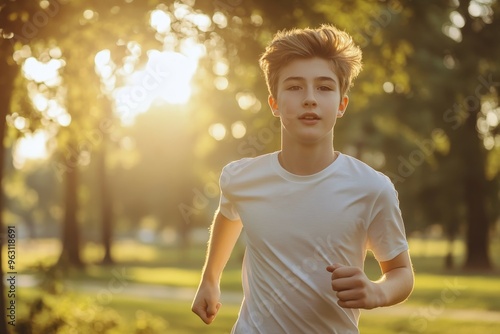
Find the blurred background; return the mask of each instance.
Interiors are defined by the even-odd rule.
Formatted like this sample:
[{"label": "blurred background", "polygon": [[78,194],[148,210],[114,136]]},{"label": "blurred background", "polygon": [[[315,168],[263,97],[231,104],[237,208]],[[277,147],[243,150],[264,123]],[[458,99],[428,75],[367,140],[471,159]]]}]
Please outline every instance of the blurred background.
[{"label": "blurred background", "polygon": [[[267,107],[267,89],[257,60],[276,31],[294,27],[316,27],[329,22],[350,33],[363,50],[364,68],[351,91],[348,112],[336,125],[335,148],[359,159],[390,176],[398,191],[417,276],[416,291],[405,305],[380,314],[368,312],[362,316],[361,333],[493,333],[500,320],[500,106],[500,5],[497,0],[374,1],[148,0],[0,0],[0,172],[3,194],[0,198],[3,288],[0,304],[0,333],[228,333],[236,318],[241,296],[239,271],[244,244],[238,244],[221,283],[225,304],[215,323],[208,328],[190,312],[190,303],[199,279],[210,224],[219,199],[218,179],[222,166],[233,160],[279,150],[279,124]],[[380,272],[369,256],[365,269],[375,278]],[[15,272],[15,294],[10,293],[9,272]],[[9,256],[11,241],[15,240],[15,264]],[[15,318],[7,308],[15,300]]]}]

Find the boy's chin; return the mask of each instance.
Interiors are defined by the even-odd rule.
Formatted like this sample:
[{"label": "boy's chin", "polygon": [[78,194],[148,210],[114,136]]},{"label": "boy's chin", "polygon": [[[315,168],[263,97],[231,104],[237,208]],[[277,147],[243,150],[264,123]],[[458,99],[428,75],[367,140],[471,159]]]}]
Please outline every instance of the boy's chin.
[{"label": "boy's chin", "polygon": [[327,135],[328,134],[314,133],[300,133],[302,134],[298,134],[296,138],[298,143],[310,145],[319,145],[324,143],[327,142],[331,145],[333,138]]}]

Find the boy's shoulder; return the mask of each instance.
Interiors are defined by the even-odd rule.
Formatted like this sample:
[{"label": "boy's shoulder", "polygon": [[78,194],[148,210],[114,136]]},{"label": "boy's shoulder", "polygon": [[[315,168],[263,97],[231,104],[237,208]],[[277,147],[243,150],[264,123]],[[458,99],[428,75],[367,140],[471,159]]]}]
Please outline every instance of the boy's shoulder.
[{"label": "boy's shoulder", "polygon": [[239,173],[245,170],[263,167],[268,167],[271,160],[278,152],[274,152],[265,154],[254,157],[247,157],[232,161],[223,167],[223,172],[233,174]]},{"label": "boy's shoulder", "polygon": [[366,163],[356,158],[346,154],[341,154],[343,161],[344,166],[342,166],[343,172],[348,173],[350,177],[351,177],[366,184],[367,186],[371,184],[376,187],[387,186],[393,187],[393,184],[389,177],[383,173],[375,169]]},{"label": "boy's shoulder", "polygon": [[233,184],[245,184],[251,181],[264,178],[272,174],[272,162],[278,152],[271,153],[265,154],[254,157],[247,157],[237,160],[235,160],[227,164],[222,170],[220,182],[221,182],[221,187],[226,186],[230,183]]}]

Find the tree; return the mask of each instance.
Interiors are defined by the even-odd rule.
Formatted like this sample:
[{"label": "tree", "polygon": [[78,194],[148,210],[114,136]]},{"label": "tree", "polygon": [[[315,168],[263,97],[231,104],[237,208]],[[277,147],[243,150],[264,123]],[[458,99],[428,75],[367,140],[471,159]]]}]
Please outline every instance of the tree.
[{"label": "tree", "polygon": [[[459,64],[456,72],[457,78],[474,78],[478,80],[467,80],[457,92],[458,98],[466,107],[468,114],[464,122],[458,129],[461,142],[456,144],[463,148],[462,155],[462,163],[465,169],[463,184],[465,199],[467,206],[467,255],[465,265],[466,269],[491,269],[492,264],[489,255],[490,216],[488,212],[489,205],[488,200],[489,189],[494,186],[493,182],[487,180],[486,174],[487,150],[478,132],[478,120],[481,114],[484,98],[492,94],[496,97],[496,103],[498,108],[498,88],[500,81],[488,81],[500,74],[497,62],[500,50],[496,43],[492,44],[500,26],[500,5],[496,2],[489,7],[488,5],[480,7],[488,11],[480,16],[469,8],[482,5],[475,1],[461,1],[457,11],[466,21],[461,29],[462,39],[453,52]],[[470,50],[474,50],[475,57],[471,57]],[[472,159],[473,163],[469,163]]]},{"label": "tree", "polygon": [[[409,23],[413,30],[423,32],[410,35],[413,46],[426,46],[426,51],[420,52],[421,56],[414,58],[413,67],[428,78],[426,88],[420,89],[422,102],[429,104],[427,108],[434,117],[435,125],[444,130],[450,146],[449,152],[440,158],[439,172],[441,177],[439,192],[446,192],[448,201],[441,201],[445,208],[453,213],[450,218],[456,221],[447,224],[451,231],[456,231],[459,227],[451,228],[463,221],[466,227],[466,254],[465,269],[491,269],[491,263],[489,255],[489,230],[492,214],[491,210],[494,182],[488,180],[486,173],[488,152],[478,131],[478,122],[484,102],[497,94],[494,82],[487,87],[482,87],[486,79],[498,73],[497,63],[499,48],[493,46],[493,36],[499,25],[499,9],[497,5],[484,5],[487,14],[473,16],[469,8],[482,5],[474,1],[461,1],[458,7],[450,6],[446,3],[432,4],[433,10],[429,10],[429,3],[413,3],[409,6],[413,12],[412,19]],[[436,38],[430,39],[426,36],[429,30],[434,30]],[[460,215],[459,207],[464,207],[464,215]],[[436,96],[427,92],[442,92]],[[450,165],[446,160],[455,162]]]},{"label": "tree", "polygon": [[[29,24],[34,25],[31,21],[33,12],[35,14],[36,8],[31,1],[20,1],[8,7],[3,4],[0,8],[0,30],[2,33],[0,37],[0,71],[2,74],[0,77],[0,140],[2,140],[2,145],[0,145],[0,182],[3,178],[4,174],[5,152],[6,152],[4,144],[6,135],[6,118],[10,113],[11,108],[10,104],[15,84],[14,84],[19,72],[19,68],[13,57],[14,52],[19,45],[19,41],[24,42],[28,41],[31,36],[35,31],[29,29]],[[4,280],[2,279],[0,283],[0,332],[7,333],[7,324],[4,289]],[[3,217],[4,201],[3,190],[0,195],[0,227],[2,231],[0,235],[3,235],[4,228]],[[0,238],[0,258],[2,260],[3,238]],[[0,276],[3,276],[3,261],[0,261]]]},{"label": "tree", "polygon": [[[91,153],[97,153],[99,185],[102,199],[100,203],[101,212],[102,241],[105,251],[103,263],[108,264],[113,262],[111,255],[111,246],[113,217],[112,198],[107,176],[106,151],[109,139],[109,132],[114,128],[113,124],[116,120],[111,111],[112,105],[101,89],[101,84],[94,70],[95,65],[94,58],[98,51],[107,48],[111,48],[116,59],[123,59],[129,51],[125,45],[136,38],[144,39],[141,26],[145,25],[147,10],[150,5],[142,2],[132,4],[117,0],[113,3],[96,1],[89,2],[77,1],[67,4],[61,9],[61,13],[52,20],[43,34],[46,41],[55,40],[66,62],[61,72],[63,83],[67,91],[65,104],[72,122],[60,131],[58,139],[63,149],[58,155],[61,160],[56,165],[58,175],[65,178],[66,189],[62,239],[63,247],[59,261],[62,265],[79,267],[83,265],[80,255],[80,231],[78,219],[79,205],[78,192],[79,188],[78,177],[81,166],[90,164]],[[121,15],[127,15],[134,19],[125,26],[116,18],[119,11]],[[144,16],[135,14],[140,11]],[[101,37],[96,40],[95,35]],[[86,14],[82,19],[82,13]]]},{"label": "tree", "polygon": [[[16,77],[18,69],[16,65],[12,63],[11,58],[2,54],[0,58],[0,71],[3,73],[0,79],[0,101],[2,101],[2,105],[0,107],[0,138],[4,139],[6,127],[6,116],[9,110],[10,95],[13,89],[14,78]],[[0,283],[0,332],[7,333],[6,310],[5,298],[4,291],[6,290],[3,278]],[[12,45],[4,39],[0,39],[0,50],[7,55],[13,53],[14,49]],[[3,145],[0,145],[0,181],[3,175],[5,151]],[[3,236],[4,226],[3,221],[3,191],[0,200],[0,227],[2,231],[1,235]],[[3,259],[3,237],[0,240],[0,259]],[[3,276],[3,261],[0,261],[0,276]]]}]

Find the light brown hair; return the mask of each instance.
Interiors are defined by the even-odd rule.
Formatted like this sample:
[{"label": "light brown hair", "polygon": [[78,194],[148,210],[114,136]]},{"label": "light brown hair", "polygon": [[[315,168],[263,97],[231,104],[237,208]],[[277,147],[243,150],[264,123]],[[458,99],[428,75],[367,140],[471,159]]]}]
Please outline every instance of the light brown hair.
[{"label": "light brown hair", "polygon": [[277,93],[280,70],[289,63],[296,59],[305,59],[317,57],[330,61],[334,71],[338,76],[341,96],[347,94],[354,80],[362,69],[362,54],[361,50],[354,42],[351,36],[347,33],[338,29],[331,25],[325,24],[316,29],[296,29],[279,31],[267,47],[260,59],[260,66],[265,76],[267,86],[270,94],[275,98]]}]

